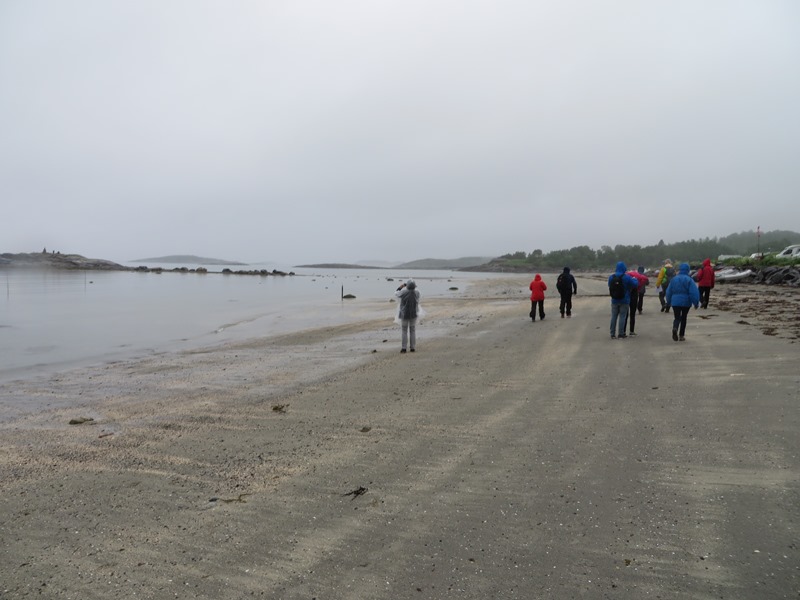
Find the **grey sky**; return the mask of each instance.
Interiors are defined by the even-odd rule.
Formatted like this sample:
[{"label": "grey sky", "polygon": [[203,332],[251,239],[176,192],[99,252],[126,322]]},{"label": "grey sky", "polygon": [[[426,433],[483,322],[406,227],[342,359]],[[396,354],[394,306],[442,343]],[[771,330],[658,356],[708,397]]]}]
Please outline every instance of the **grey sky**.
[{"label": "grey sky", "polygon": [[42,247],[120,261],[164,254],[189,253],[222,258],[283,263],[440,258],[619,244],[650,244],[724,235],[745,230],[800,229],[800,2],[769,0],[555,1],[451,0],[355,1],[185,0],[4,0],[0,5],[0,252],[39,251]]}]

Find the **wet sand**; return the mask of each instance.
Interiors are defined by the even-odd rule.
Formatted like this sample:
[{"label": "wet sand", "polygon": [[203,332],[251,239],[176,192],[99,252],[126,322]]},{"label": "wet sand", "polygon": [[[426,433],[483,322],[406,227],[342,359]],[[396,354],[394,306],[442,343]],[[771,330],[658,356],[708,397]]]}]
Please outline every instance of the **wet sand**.
[{"label": "wet sand", "polygon": [[[643,598],[796,598],[800,590],[797,519],[800,515],[800,386],[797,290],[731,284],[715,288],[708,311],[691,311],[686,343],[670,340],[671,317],[658,312],[656,294],[648,294],[635,339],[609,341],[605,277],[580,277],[573,318],[560,320],[554,291],[547,294],[545,322],[528,319],[527,277],[513,276],[475,286],[461,299],[427,302],[416,354],[399,355],[399,328],[387,318],[59,374],[1,387],[0,471],[5,499],[0,510],[0,597],[105,598]],[[555,275],[544,277],[553,291]]]}]

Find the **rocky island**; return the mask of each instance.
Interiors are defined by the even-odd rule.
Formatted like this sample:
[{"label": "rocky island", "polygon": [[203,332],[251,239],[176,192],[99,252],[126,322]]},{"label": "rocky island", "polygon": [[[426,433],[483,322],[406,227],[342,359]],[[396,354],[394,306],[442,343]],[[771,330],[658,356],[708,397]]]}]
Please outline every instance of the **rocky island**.
[{"label": "rocky island", "polygon": [[88,258],[77,254],[62,254],[58,252],[40,252],[38,253],[6,253],[0,254],[0,268],[47,268],[67,270],[133,270],[133,269],[108,260]]}]

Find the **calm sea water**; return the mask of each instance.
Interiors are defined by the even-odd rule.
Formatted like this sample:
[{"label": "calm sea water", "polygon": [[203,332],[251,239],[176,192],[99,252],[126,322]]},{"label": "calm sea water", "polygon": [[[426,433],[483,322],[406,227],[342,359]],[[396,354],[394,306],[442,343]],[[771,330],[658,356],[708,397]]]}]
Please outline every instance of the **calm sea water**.
[{"label": "calm sea water", "polygon": [[[394,307],[388,301],[401,281],[413,275],[424,297],[453,296],[463,292],[471,280],[485,279],[492,274],[433,271],[414,273],[386,270],[295,269],[295,277],[223,275],[219,266],[209,266],[209,274],[164,272],[160,274],[132,272],[21,270],[0,270],[0,381],[53,372],[66,368],[138,357],[158,352],[182,350],[257,337],[298,331],[316,326],[341,324],[385,315],[390,325]],[[342,301],[342,293],[356,295],[356,299]],[[176,265],[161,265],[170,270]]]}]

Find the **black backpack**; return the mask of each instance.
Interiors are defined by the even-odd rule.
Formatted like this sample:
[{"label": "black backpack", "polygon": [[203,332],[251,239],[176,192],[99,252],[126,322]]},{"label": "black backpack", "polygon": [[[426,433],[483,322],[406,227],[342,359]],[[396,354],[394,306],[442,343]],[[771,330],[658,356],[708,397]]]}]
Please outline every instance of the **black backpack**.
[{"label": "black backpack", "polygon": [[410,320],[417,317],[417,300],[415,290],[411,289],[401,298],[401,318]]},{"label": "black backpack", "polygon": [[609,293],[612,299],[620,300],[625,298],[625,288],[623,278],[623,276],[615,274],[614,276],[613,274],[609,283]]},{"label": "black backpack", "polygon": [[556,288],[560,293],[564,293],[569,292],[570,288],[568,280],[566,273],[562,273],[558,276],[556,284]]}]

